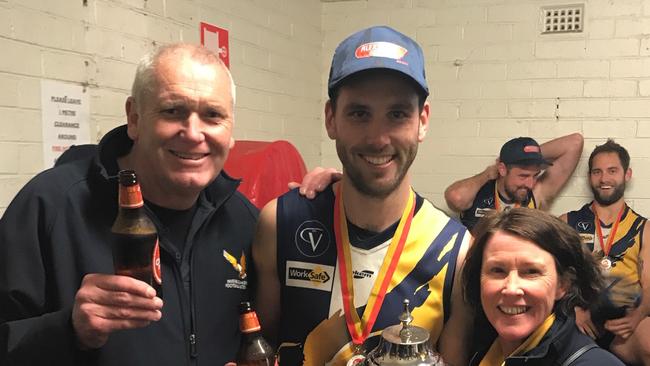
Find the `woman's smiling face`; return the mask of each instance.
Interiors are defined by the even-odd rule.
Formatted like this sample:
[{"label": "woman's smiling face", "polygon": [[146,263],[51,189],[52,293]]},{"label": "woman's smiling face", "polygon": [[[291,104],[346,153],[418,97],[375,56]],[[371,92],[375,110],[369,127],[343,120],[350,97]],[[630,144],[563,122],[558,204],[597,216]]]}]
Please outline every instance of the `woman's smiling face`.
[{"label": "woman's smiling face", "polygon": [[481,274],[481,303],[487,318],[497,332],[503,348],[513,350],[535,331],[552,312],[555,301],[561,299],[566,292],[560,280],[554,259],[551,254],[533,242],[498,230],[488,241],[483,254]]}]

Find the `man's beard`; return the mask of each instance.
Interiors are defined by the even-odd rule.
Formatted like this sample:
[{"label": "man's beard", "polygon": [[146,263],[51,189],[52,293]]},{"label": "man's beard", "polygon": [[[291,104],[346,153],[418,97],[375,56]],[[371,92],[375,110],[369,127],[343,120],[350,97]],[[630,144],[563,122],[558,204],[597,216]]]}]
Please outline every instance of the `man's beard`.
[{"label": "man's beard", "polygon": [[522,197],[518,195],[517,194],[517,189],[513,191],[514,190],[510,190],[506,185],[505,187],[505,191],[508,196],[508,197],[512,202],[522,204],[522,205],[526,203],[531,195],[531,190],[530,190],[526,188],[526,192],[524,196]]},{"label": "man's beard", "polygon": [[600,195],[599,190],[592,185],[591,184],[591,188],[595,201],[602,206],[608,206],[616,202],[623,197],[625,191],[626,185],[624,181],[623,183],[617,185],[613,188],[613,192],[608,197],[604,197]]},{"label": "man's beard", "polygon": [[[388,184],[378,185],[367,181],[362,171],[355,166],[348,158],[348,151],[337,143],[337,151],[343,166],[344,174],[348,176],[351,183],[357,191],[366,196],[376,198],[385,198],[397,189],[404,179],[417,153],[418,148],[418,144],[414,144],[413,147],[409,148],[403,156],[403,163],[398,169],[394,177]],[[396,155],[395,162],[399,161],[400,156]]]}]

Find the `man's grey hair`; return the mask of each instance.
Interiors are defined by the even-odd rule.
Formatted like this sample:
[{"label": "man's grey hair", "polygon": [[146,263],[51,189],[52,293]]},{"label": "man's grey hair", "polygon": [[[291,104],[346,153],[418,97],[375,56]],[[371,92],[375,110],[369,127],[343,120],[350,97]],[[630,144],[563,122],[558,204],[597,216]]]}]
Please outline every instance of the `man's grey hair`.
[{"label": "man's grey hair", "polygon": [[136,73],[132,87],[131,96],[136,100],[136,105],[141,105],[137,102],[143,99],[145,93],[155,90],[156,85],[155,70],[161,59],[165,56],[172,54],[186,54],[193,60],[206,64],[213,64],[224,69],[228,76],[231,86],[232,102],[234,111],[236,96],[236,87],[232,76],[229,70],[216,53],[200,45],[185,43],[174,43],[161,46],[142,57],[137,66]]}]

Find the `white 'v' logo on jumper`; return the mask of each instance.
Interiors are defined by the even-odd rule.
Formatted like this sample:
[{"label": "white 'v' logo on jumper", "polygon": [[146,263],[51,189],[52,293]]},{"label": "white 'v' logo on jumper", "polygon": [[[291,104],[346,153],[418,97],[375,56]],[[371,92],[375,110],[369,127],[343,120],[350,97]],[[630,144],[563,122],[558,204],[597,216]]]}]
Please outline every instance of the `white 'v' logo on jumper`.
[{"label": "white 'v' logo on jumper", "polygon": [[310,243],[313,251],[315,252],[323,236],[323,230],[319,228],[304,228],[300,233],[300,238]]},{"label": "white 'v' logo on jumper", "polygon": [[298,250],[304,256],[312,258],[323,255],[328,249],[330,245],[330,234],[322,223],[316,220],[304,221],[295,231],[295,243]]},{"label": "white 'v' logo on jumper", "polygon": [[582,221],[577,223],[577,227],[582,230],[586,230],[589,229],[591,223]]}]

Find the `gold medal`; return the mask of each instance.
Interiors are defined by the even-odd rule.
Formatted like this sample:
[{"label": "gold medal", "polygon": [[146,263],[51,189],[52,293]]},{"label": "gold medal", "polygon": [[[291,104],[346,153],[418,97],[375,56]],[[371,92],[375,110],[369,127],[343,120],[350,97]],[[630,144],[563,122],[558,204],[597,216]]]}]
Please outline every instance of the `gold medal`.
[{"label": "gold medal", "polygon": [[364,362],[366,358],[365,352],[363,344],[356,344],[358,343],[351,342],[350,344],[350,348],[353,354],[350,358],[346,363],[346,366],[362,365]]},{"label": "gold medal", "polygon": [[609,257],[606,256],[602,258],[600,262],[602,270],[607,272],[611,270],[612,266],[612,262]]},{"label": "gold medal", "polygon": [[360,365],[365,361],[366,357],[365,355],[361,354],[355,354],[347,361],[346,366],[351,366]]},{"label": "gold medal", "polygon": [[598,216],[598,214],[593,202],[592,201],[591,209],[594,214],[595,218],[595,223],[596,233],[599,240],[600,247],[603,253],[603,257],[600,261],[602,271],[608,274],[612,267],[612,261],[609,256],[610,251],[614,243],[614,239],[620,222],[623,214],[627,206],[628,205],[624,204],[619,211],[617,217],[609,234],[606,243],[604,243],[602,230],[601,227],[601,222]]}]

